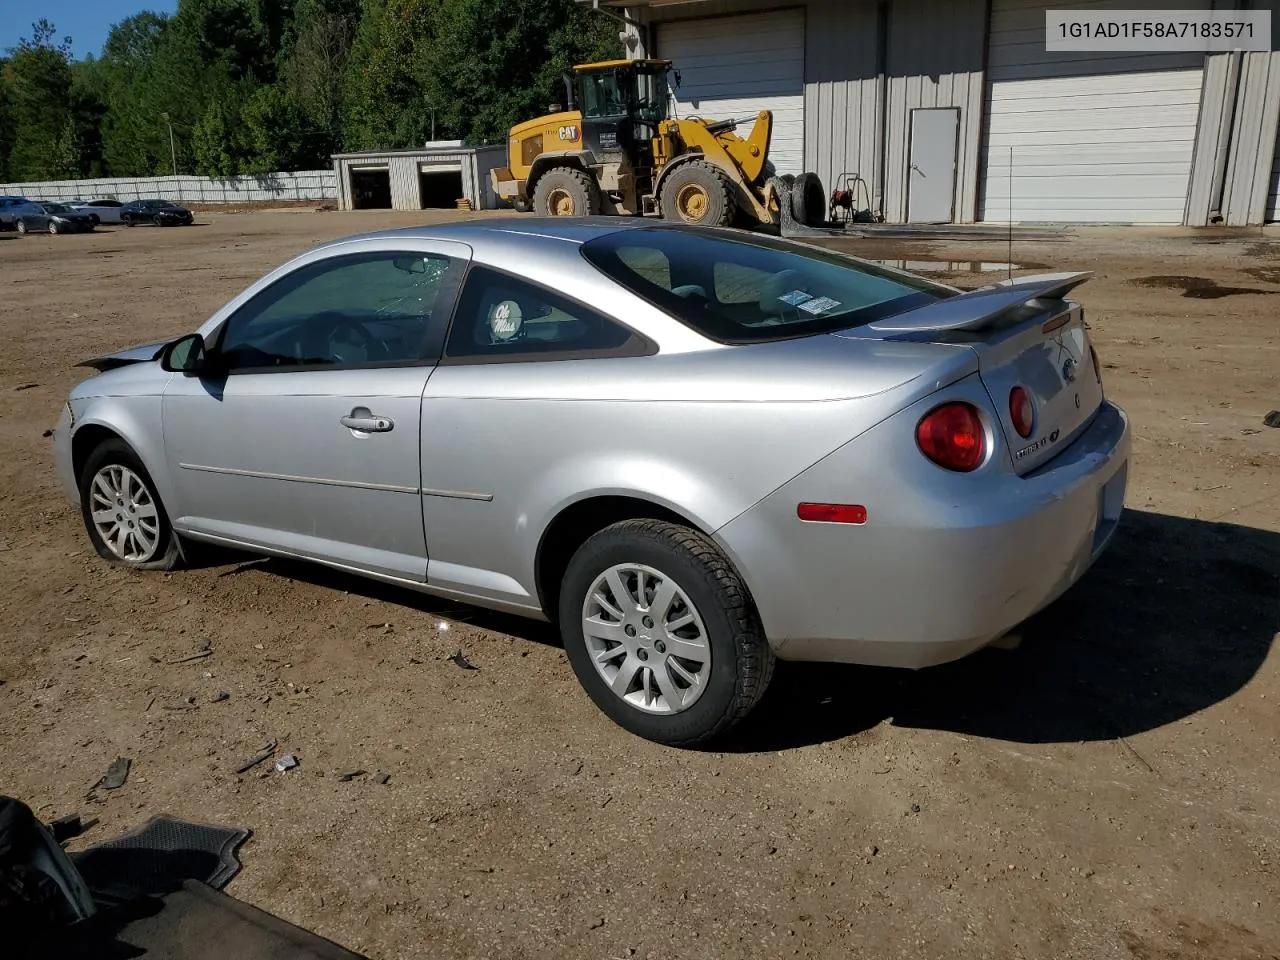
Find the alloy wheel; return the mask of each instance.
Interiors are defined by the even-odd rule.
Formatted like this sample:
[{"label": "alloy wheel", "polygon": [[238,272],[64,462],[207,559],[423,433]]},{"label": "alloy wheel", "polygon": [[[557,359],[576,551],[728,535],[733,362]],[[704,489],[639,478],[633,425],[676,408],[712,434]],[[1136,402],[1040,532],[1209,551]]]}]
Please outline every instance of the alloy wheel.
[{"label": "alloy wheel", "polygon": [[159,512],[155,500],[147,486],[133,470],[119,463],[111,463],[103,466],[94,477],[90,487],[90,505],[91,519],[100,538],[111,553],[120,560],[132,563],[144,563],[153,559],[161,542]]},{"label": "alloy wheel", "polygon": [[655,568],[639,564],[617,564],[600,573],[588,591],[582,609],[582,627],[588,653],[597,672],[616,696],[639,710],[654,714],[674,714],[689,709],[708,688],[711,666],[711,647],[704,621],[686,592],[671,578]]}]

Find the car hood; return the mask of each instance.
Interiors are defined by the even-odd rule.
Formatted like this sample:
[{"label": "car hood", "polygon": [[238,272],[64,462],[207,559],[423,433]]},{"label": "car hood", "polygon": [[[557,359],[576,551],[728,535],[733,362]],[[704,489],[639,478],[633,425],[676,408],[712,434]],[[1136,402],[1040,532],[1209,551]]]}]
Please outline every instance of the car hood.
[{"label": "car hood", "polygon": [[102,372],[119,367],[157,360],[161,351],[170,341],[162,340],[132,347],[86,360],[76,366],[89,367]]}]

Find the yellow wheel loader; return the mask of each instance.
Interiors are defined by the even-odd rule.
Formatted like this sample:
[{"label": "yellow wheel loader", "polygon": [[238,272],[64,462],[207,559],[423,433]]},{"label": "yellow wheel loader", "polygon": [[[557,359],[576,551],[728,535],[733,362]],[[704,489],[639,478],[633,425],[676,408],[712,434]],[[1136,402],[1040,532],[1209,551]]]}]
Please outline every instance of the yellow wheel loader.
[{"label": "yellow wheel loader", "polygon": [[[508,137],[508,165],[489,172],[494,192],[520,210],[547,216],[583,216],[601,214],[651,215],[691,224],[722,226],[744,221],[750,224],[778,224],[782,218],[780,204],[791,203],[792,178],[776,178],[769,159],[772,113],[760,111],[746,139],[734,133],[739,121],[672,117],[669,76],[673,71],[669,60],[617,60],[576,66],[564,79],[569,108],[513,126]],[[816,191],[821,204],[821,184]]]}]

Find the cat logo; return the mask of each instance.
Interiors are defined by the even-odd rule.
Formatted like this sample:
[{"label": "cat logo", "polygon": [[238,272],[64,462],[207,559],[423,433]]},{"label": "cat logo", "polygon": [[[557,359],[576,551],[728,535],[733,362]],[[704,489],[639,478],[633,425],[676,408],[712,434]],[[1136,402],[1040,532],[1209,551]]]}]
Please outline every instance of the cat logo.
[{"label": "cat logo", "polygon": [[576,141],[578,138],[578,129],[576,125],[567,125],[559,127],[558,136],[561,141]]}]

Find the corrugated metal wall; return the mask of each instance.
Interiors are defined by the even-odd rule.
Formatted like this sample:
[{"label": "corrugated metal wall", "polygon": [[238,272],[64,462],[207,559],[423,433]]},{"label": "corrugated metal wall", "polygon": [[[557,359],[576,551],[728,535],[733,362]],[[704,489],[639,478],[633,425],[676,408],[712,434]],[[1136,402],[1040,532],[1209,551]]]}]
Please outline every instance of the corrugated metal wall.
[{"label": "corrugated metal wall", "polygon": [[887,221],[900,222],[906,219],[908,153],[911,109],[922,107],[958,107],[961,111],[957,162],[956,220],[970,223],[976,216],[982,110],[984,100],[983,59],[986,0],[894,0],[890,10],[888,53],[888,80],[887,138],[884,213]]},{"label": "corrugated metal wall", "polygon": [[808,10],[805,51],[804,119],[806,128],[804,158],[805,170],[816,172],[830,191],[842,172],[858,173],[867,182],[873,209],[879,210],[881,90],[877,58],[878,4],[813,3]]},{"label": "corrugated metal wall", "polygon": [[1214,221],[1233,226],[1259,224],[1276,217],[1275,204],[1276,182],[1280,161],[1276,148],[1280,116],[1280,52],[1211,54],[1207,59],[1196,154],[1187,203],[1186,224],[1199,227]]},{"label": "corrugated metal wall", "polygon": [[1267,222],[1273,222],[1280,221],[1280,139],[1275,146],[1275,155],[1273,161],[1268,200],[1267,213],[1265,218]]}]

